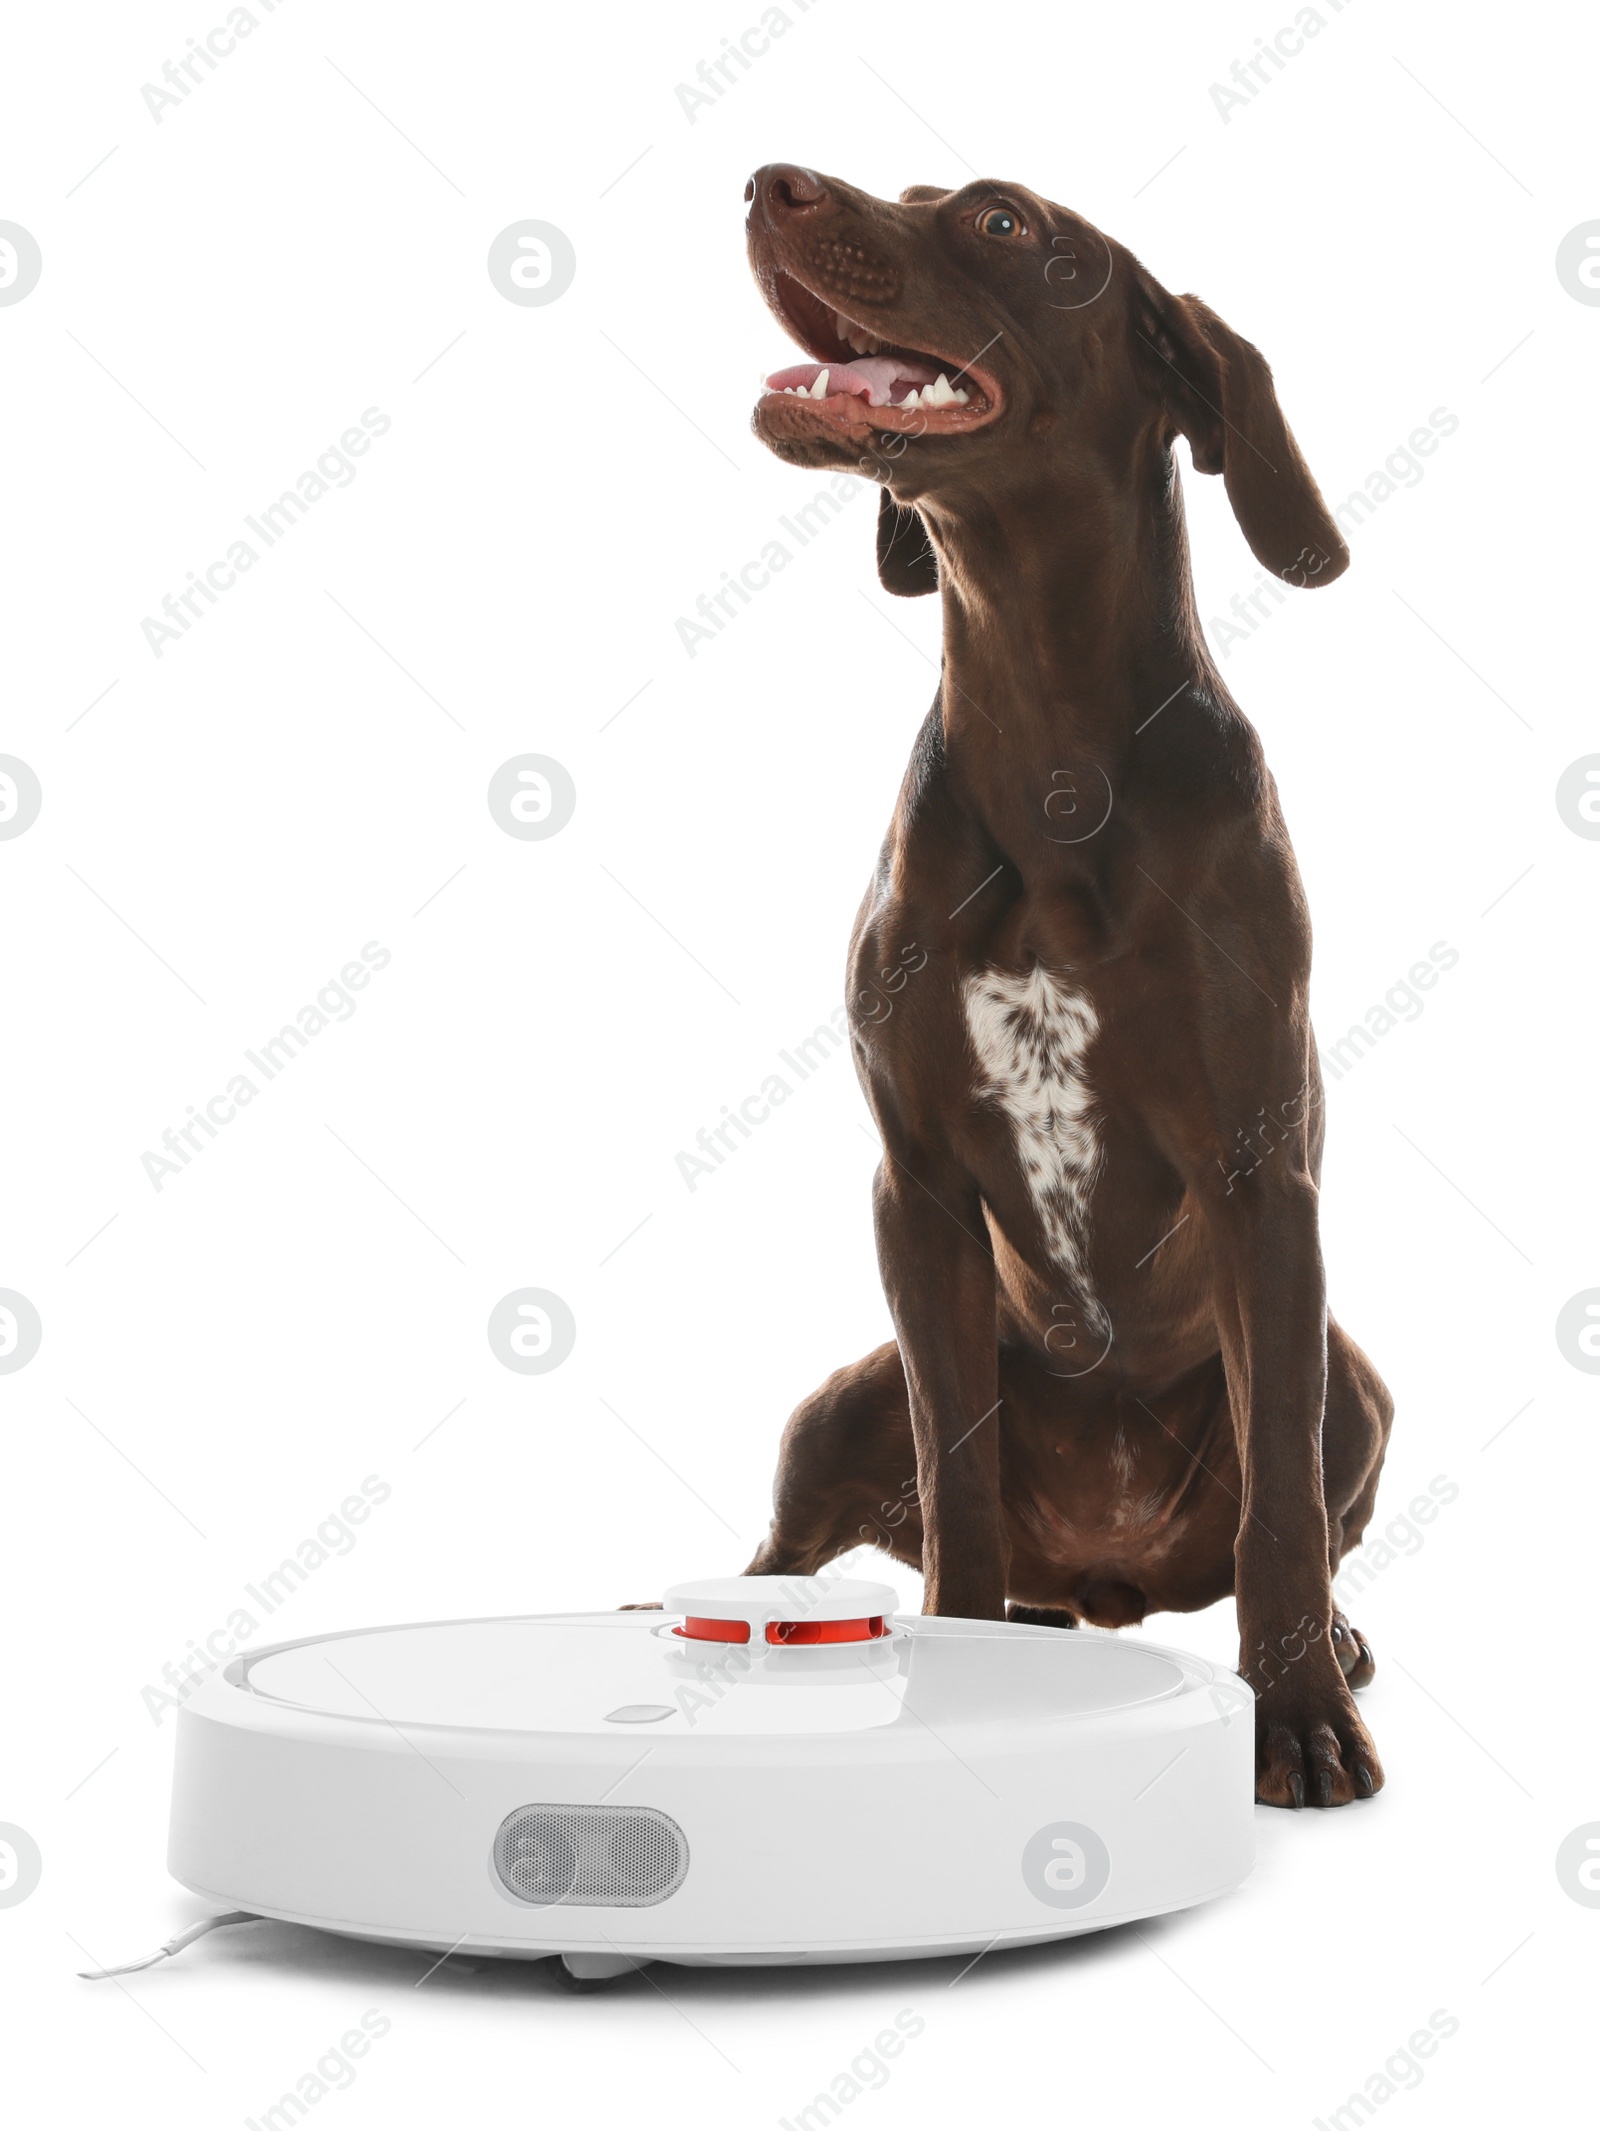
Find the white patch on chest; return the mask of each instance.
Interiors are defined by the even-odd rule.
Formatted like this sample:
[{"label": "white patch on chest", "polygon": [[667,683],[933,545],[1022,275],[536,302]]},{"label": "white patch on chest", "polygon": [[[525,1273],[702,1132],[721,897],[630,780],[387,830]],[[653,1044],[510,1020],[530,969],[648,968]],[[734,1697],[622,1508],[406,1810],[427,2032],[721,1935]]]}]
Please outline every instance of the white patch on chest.
[{"label": "white patch on chest", "polygon": [[969,1035],[981,1069],[981,1091],[996,1103],[1008,1121],[1047,1249],[1076,1287],[1091,1323],[1104,1322],[1103,1310],[1093,1295],[1087,1261],[1090,1196],[1103,1157],[1096,1108],[1083,1063],[1100,1023],[1089,999],[1038,964],[1025,976],[987,970],[968,977],[962,994]]}]

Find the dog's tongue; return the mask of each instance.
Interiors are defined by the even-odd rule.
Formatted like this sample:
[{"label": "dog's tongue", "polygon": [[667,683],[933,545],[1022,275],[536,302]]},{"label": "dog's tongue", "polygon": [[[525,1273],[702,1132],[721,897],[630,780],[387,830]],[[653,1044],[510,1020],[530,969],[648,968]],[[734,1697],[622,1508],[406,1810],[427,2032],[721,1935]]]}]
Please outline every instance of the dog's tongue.
[{"label": "dog's tongue", "polygon": [[[768,392],[802,392],[811,397],[829,397],[839,394],[857,395],[876,407],[896,403],[913,389],[933,383],[939,373],[931,366],[907,358],[865,357],[844,364],[822,365],[808,362],[772,373],[764,380]],[[820,395],[815,389],[818,379],[827,378]]]}]

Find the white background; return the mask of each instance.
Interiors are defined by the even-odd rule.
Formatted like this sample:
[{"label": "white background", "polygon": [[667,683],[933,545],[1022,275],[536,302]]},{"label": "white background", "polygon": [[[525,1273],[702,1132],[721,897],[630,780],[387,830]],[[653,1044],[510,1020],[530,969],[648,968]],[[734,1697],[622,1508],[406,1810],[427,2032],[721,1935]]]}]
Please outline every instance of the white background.
[{"label": "white background", "polygon": [[[1600,1277],[1592,1224],[1593,879],[1600,848],[1562,824],[1555,780],[1600,741],[1592,672],[1592,358],[1600,319],[1557,282],[1559,239],[1600,212],[1589,152],[1596,45],[1576,11],[1449,9],[1354,0],[1225,124],[1209,88],[1294,16],[1290,3],[1112,10],[814,7],[690,124],[674,88],[759,17],[757,4],[548,10],[284,3],[156,124],[139,92],[226,12],[198,4],[35,10],[5,40],[0,208],[42,247],[40,285],[0,317],[4,394],[5,732],[45,792],[39,821],[0,850],[9,999],[3,1284],[39,1309],[44,1344],[3,1398],[7,1731],[0,1814],[39,1843],[43,1882],[0,1919],[19,2116],[206,2127],[260,2115],[370,2006],[393,2027],[315,2121],[761,2125],[795,2114],[905,2006],[926,2026],[850,2123],[1100,2120],[1277,2126],[1326,2117],[1440,2007],[1460,2028],[1380,2117],[1445,2124],[1548,2114],[1550,2085],[1577,2074],[1600,1920],[1556,1883],[1557,1842],[1600,1814],[1593,1716],[1595,1385],[1557,1351],[1556,1312]],[[789,353],[743,266],[744,177],[789,156],[876,190],[1012,176],[1085,213],[1263,347],[1310,465],[1339,501],[1441,406],[1460,427],[1355,535],[1347,579],[1282,607],[1222,665],[1274,764],[1317,924],[1315,1007],[1325,1047],[1438,940],[1460,955],[1425,1003],[1330,1090],[1324,1228],[1333,1309],[1376,1358],[1400,1404],[1377,1530],[1441,1473],[1460,1495],[1379,1572],[1357,1611],[1380,1660],[1365,1706],[1391,1778],[1378,1802],[1330,1815],[1259,1813],[1260,1866],[1234,1899],[1164,1923],[979,1963],[744,1976],[667,1970],[579,2000],[513,1963],[471,1976],[273,1926],[218,1937],[121,1990],[71,1971],[145,1950],[204,1911],[163,1869],[171,1736],[140,1695],[370,1473],[393,1494],[287,1604],[271,1632],[647,1600],[680,1575],[738,1570],[761,1534],[780,1422],[826,1372],[887,1336],[867,1211],[875,1144],[842,1053],[691,1194],[674,1159],[840,1002],[846,933],[932,685],[937,603],[889,603],[874,581],[868,492],[692,661],[673,626],[814,492],[748,434],[753,381]],[[157,1193],[140,1162],[370,940],[393,956],[357,1004]],[[337,488],[157,660],[140,628],[370,406],[393,424]],[[576,1314],[576,1351],[549,1376],[510,1374],[484,1337],[490,1307],[519,1285],[556,1290]],[[568,767],[578,811],[550,842],[508,838],[484,803],[493,770],[529,750]],[[495,233],[531,216],[572,238],[576,281],[548,308],[508,304],[484,270]],[[1210,620],[1259,580],[1218,483],[1187,479],[1201,613]],[[1232,1606],[1150,1631],[1232,1661]]]}]

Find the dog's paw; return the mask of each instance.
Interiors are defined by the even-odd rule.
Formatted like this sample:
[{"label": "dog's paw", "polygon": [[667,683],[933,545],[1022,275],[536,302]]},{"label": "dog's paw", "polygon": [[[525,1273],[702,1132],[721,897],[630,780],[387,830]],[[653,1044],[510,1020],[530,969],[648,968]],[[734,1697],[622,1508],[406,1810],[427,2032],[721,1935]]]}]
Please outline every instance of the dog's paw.
[{"label": "dog's paw", "polygon": [[1335,1612],[1331,1632],[1334,1651],[1348,1685],[1355,1691],[1368,1686],[1375,1675],[1376,1663],[1372,1649],[1362,1634],[1347,1621],[1342,1614]]},{"label": "dog's paw", "polygon": [[1281,1687],[1266,1694],[1257,1705],[1257,1760],[1256,1797],[1259,1803],[1292,1810],[1335,1807],[1374,1795],[1384,1784],[1384,1773],[1374,1744],[1342,1680],[1336,1685],[1298,1699],[1284,1699]]}]

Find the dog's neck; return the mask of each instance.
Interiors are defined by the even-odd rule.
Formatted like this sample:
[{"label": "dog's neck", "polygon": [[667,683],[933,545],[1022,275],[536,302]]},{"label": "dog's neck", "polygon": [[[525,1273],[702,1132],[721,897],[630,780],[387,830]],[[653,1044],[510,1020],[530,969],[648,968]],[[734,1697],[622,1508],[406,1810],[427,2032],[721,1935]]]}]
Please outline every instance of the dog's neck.
[{"label": "dog's neck", "polygon": [[944,645],[944,721],[949,742],[970,742],[1003,760],[1038,760],[1039,745],[1068,746],[1108,769],[1122,762],[1138,729],[1177,688],[1215,679],[1194,603],[1181,491],[1165,446],[1125,478],[1082,472],[1067,481],[1053,473],[1035,489],[993,497],[929,497],[917,499],[939,556]]}]

